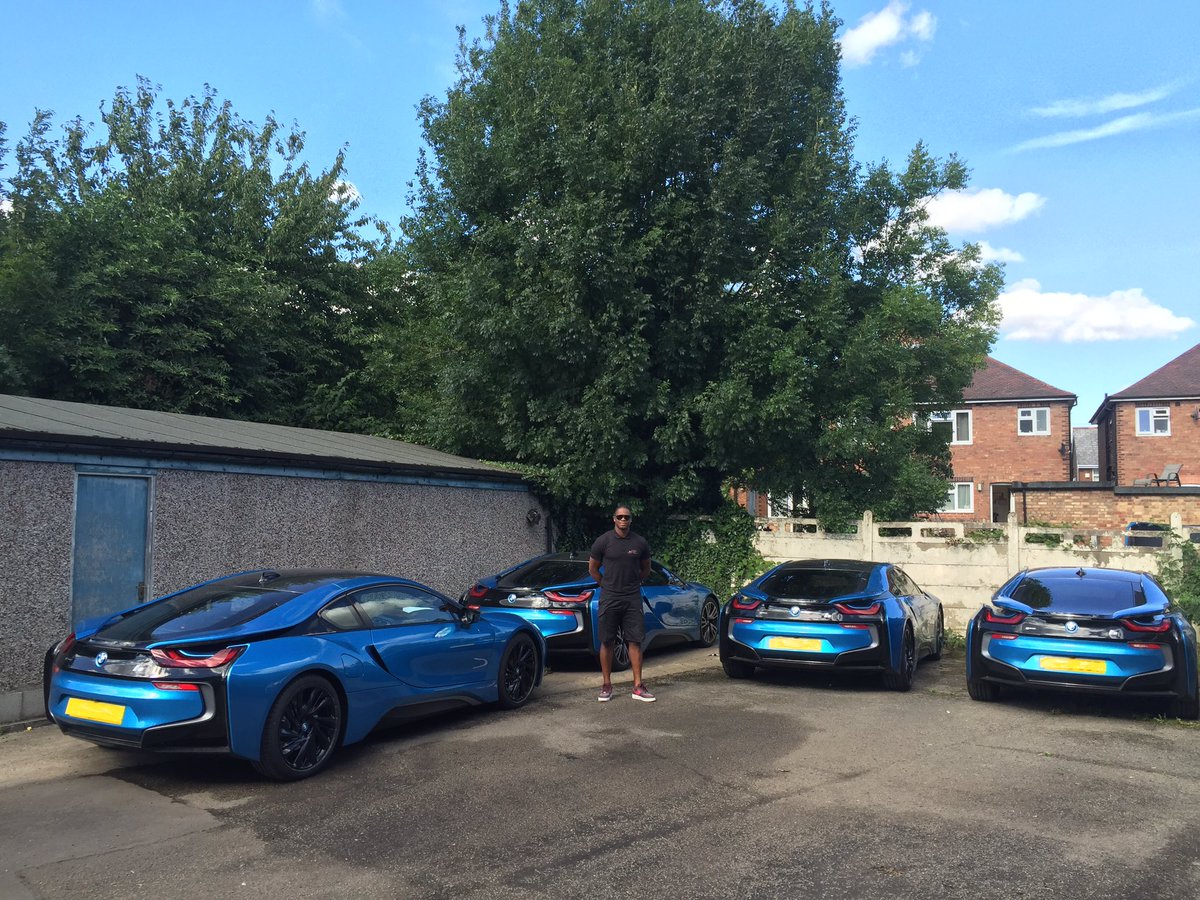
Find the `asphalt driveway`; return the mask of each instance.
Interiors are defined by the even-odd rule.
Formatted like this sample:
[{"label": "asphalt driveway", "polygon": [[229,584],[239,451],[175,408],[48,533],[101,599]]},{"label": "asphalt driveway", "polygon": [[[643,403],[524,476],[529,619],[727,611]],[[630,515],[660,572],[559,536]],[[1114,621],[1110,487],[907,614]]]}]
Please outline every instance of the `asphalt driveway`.
[{"label": "asphalt driveway", "polygon": [[478,709],[379,734],[340,753],[330,770],[312,780],[285,785],[263,782],[248,765],[208,758],[168,758],[92,747],[47,728],[0,736],[0,898],[174,896],[297,898],[370,897],[853,897],[1183,898],[1200,896],[1200,729],[1160,719],[1134,705],[1040,697],[985,705],[966,698],[962,657],[922,665],[911,694],[886,693],[876,679],[767,674],[747,683],[725,679],[712,650],[687,650],[650,655],[646,677],[660,702],[634,703],[622,689],[608,705],[594,701],[599,676],[584,665],[558,665],[528,708],[512,713]]}]

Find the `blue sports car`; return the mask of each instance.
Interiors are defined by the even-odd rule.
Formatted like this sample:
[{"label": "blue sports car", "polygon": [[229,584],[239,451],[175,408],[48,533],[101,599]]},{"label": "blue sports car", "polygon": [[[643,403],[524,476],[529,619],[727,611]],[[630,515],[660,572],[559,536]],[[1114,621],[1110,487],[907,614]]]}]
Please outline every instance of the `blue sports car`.
[{"label": "blue sports car", "polygon": [[1196,720],[1200,714],[1197,686],[1197,641],[1195,628],[1172,604],[1155,578],[1142,573],[1094,568],[1046,568],[1023,571],[1004,584],[968,625],[967,677],[969,696],[978,701],[995,701],[1006,686],[1169,698],[1172,716]]},{"label": "blue sports car", "polygon": [[85,622],[47,653],[44,682],[47,715],[64,733],[103,745],[151,750],[228,753],[251,761],[265,776],[286,781],[311,776],[323,768],[339,745],[360,741],[379,723],[466,705],[496,703],[507,709],[522,706],[542,679],[545,644],[539,632],[518,616],[498,612],[482,615],[414,581],[384,575],[314,570],[262,571],[236,574],[182,590],[109,617]]},{"label": "blue sports car", "polygon": [[[498,574],[477,581],[464,596],[464,602],[473,608],[511,610],[541,630],[550,652],[579,652],[598,655],[600,647],[598,628],[599,587],[589,574],[587,551],[553,553],[527,560]],[[716,640],[720,604],[712,590],[702,584],[685,582],[655,560],[643,586],[645,633],[642,648],[676,642],[690,642],[710,647]],[[629,667],[628,647],[619,633],[612,662],[616,671]]]},{"label": "blue sports car", "polygon": [[737,592],[721,613],[719,656],[729,678],[749,678],[757,667],[851,669],[881,672],[886,686],[897,691],[910,690],[919,658],[939,659],[944,645],[944,614],[939,599],[922,591],[899,567],[885,563],[830,559],[792,561],[779,564]]}]

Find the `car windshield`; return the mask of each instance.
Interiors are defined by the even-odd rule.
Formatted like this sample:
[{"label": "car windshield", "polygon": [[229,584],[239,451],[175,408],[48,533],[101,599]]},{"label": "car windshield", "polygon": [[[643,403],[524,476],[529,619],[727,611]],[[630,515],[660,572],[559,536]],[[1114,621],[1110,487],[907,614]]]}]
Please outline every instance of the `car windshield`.
[{"label": "car windshield", "polygon": [[515,588],[519,587],[539,589],[548,586],[584,580],[589,577],[588,559],[538,559],[530,562],[507,574],[496,583],[503,588]]},{"label": "car windshield", "polygon": [[218,628],[230,628],[246,623],[294,598],[297,593],[272,586],[258,587],[217,583],[194,588],[134,611],[97,632],[96,637],[103,640],[143,643],[187,637]]},{"label": "car windshield", "polygon": [[1068,613],[1104,615],[1142,604],[1144,596],[1134,581],[1099,577],[1048,577],[1028,576],[1020,582],[1012,594],[1012,598],[1037,610]]},{"label": "car windshield", "polygon": [[845,595],[862,593],[866,591],[871,571],[857,571],[833,569],[786,569],[777,572],[762,583],[761,590],[769,596],[781,599],[831,600]]}]

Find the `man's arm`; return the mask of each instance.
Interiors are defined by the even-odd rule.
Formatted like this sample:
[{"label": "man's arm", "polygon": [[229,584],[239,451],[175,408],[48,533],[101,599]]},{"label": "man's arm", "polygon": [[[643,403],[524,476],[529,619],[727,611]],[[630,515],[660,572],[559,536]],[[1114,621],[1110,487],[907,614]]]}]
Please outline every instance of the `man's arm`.
[{"label": "man's arm", "polygon": [[641,576],[640,580],[644,583],[650,572],[651,568],[651,561],[648,555],[642,561]]},{"label": "man's arm", "polygon": [[589,557],[589,574],[599,585],[601,577],[599,560],[593,557]]}]

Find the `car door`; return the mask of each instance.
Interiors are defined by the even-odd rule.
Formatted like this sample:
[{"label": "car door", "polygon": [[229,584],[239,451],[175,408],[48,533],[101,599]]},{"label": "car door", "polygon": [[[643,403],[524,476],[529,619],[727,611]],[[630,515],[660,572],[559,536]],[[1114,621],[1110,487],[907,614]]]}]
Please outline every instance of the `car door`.
[{"label": "car door", "polygon": [[931,643],[935,639],[934,632],[936,620],[937,601],[924,592],[908,575],[898,568],[893,567],[897,587],[904,592],[904,596],[913,612],[916,625],[916,636],[918,645]]},{"label": "car door", "polygon": [[677,606],[678,602],[677,591],[673,585],[670,577],[661,564],[652,561],[650,571],[643,582],[642,591],[644,601],[643,608],[647,633],[651,631],[680,626]]},{"label": "car door", "polygon": [[412,585],[396,584],[367,589],[355,595],[356,606],[371,625],[373,645],[389,674],[414,687],[429,690],[446,690],[489,682],[497,668],[495,628],[482,619],[464,626],[458,607],[448,598]]},{"label": "car door", "polygon": [[657,594],[654,603],[655,609],[665,625],[675,628],[694,629],[699,626],[701,604],[704,599],[699,592],[691,588],[664,566],[656,562],[652,562],[651,576],[661,580],[662,584],[656,587]]}]

